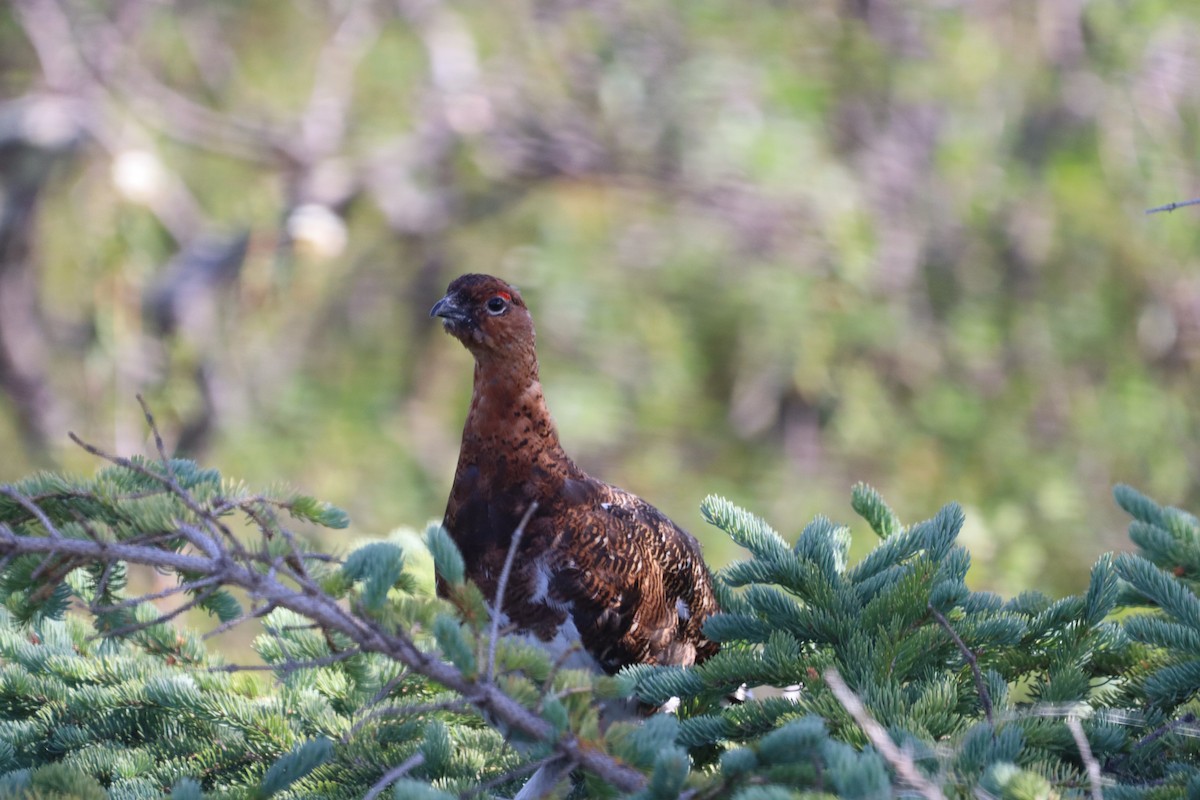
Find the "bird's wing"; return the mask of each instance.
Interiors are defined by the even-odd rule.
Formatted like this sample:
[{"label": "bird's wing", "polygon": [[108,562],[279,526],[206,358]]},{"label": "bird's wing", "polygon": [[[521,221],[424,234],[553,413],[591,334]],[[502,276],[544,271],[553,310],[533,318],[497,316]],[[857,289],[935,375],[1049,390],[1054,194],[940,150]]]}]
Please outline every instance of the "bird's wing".
[{"label": "bird's wing", "polygon": [[630,663],[692,664],[714,654],[717,646],[702,635],[702,621],[717,610],[708,572],[695,541],[650,504],[620,489],[589,479],[585,492],[569,489],[564,493],[570,500],[542,519],[553,528],[553,546],[549,548],[547,596],[569,614],[586,650],[610,673]]}]

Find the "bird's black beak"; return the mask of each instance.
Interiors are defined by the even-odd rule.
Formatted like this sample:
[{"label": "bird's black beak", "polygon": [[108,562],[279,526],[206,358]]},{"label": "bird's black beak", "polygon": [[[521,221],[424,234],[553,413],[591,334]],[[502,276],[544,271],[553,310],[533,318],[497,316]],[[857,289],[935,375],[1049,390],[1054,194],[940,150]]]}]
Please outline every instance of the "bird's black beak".
[{"label": "bird's black beak", "polygon": [[465,322],[469,320],[469,313],[456,303],[457,298],[455,294],[448,294],[433,305],[430,314],[431,317],[441,317],[450,322]]}]

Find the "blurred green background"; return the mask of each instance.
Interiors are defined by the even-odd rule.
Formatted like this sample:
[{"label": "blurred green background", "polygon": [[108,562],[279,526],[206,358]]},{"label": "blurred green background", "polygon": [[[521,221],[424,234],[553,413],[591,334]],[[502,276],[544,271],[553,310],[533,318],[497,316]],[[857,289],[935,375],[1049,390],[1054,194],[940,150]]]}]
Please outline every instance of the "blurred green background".
[{"label": "blurred green background", "polygon": [[[1145,216],[1145,208],[1200,194],[1196,157],[1200,136],[1200,4],[1175,2],[779,3],[529,1],[259,2],[16,0],[0,12],[0,481],[46,466],[91,472],[97,464],[67,442],[67,430],[122,453],[152,451],[134,394],[143,392],[180,451],[252,484],[290,483],[349,510],[355,537],[441,517],[470,391],[470,358],[427,314],[456,274],[491,271],[520,286],[536,318],[544,386],[566,447],[586,470],[643,495],[702,538],[714,566],[738,553],[699,519],[699,500],[715,491],[763,515],[790,539],[816,512],[850,523],[849,486],[861,479],[875,485],[909,523],[956,499],[966,507],[976,587],[1078,592],[1096,554],[1126,542],[1109,487],[1127,481],[1165,502],[1200,509],[1196,462],[1200,294],[1198,209]],[[854,523],[858,553],[873,544],[865,524]]]}]

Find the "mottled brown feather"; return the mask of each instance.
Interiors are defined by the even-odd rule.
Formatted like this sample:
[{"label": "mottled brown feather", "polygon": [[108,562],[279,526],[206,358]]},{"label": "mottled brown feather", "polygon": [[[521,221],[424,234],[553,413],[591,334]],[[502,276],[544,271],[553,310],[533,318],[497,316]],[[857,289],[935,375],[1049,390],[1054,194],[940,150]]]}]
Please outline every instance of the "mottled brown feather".
[{"label": "mottled brown feather", "polygon": [[608,673],[634,663],[691,665],[712,656],[719,648],[702,634],[703,621],[718,609],[698,542],[643,499],[587,475],[563,452],[539,382],[533,321],[517,289],[494,277],[472,274],[455,279],[430,314],[442,317],[446,330],[460,340],[475,358],[474,390],[443,524],[463,553],[468,576],[492,599],[516,527],[533,500],[538,503],[517,552],[501,610],[518,629],[549,642],[572,622],[585,651]]}]

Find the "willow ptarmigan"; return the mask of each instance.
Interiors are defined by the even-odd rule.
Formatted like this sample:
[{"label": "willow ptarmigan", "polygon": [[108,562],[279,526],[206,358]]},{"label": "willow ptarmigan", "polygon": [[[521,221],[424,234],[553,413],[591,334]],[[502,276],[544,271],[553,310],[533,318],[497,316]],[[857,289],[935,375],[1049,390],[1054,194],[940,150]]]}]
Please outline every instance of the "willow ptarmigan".
[{"label": "willow ptarmigan", "polygon": [[455,279],[430,312],[475,356],[474,389],[443,524],[464,556],[467,575],[492,599],[516,528],[533,501],[538,504],[518,545],[502,605],[503,617],[520,632],[533,635],[554,650],[580,644],[595,666],[610,674],[631,663],[691,665],[712,656],[719,647],[702,634],[703,621],[718,610],[698,542],[655,508],[638,497],[586,475],[563,450],[540,386],[533,320],[518,290],[495,277],[472,273]]}]

